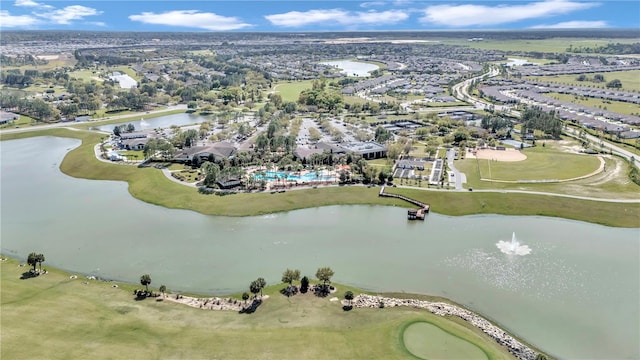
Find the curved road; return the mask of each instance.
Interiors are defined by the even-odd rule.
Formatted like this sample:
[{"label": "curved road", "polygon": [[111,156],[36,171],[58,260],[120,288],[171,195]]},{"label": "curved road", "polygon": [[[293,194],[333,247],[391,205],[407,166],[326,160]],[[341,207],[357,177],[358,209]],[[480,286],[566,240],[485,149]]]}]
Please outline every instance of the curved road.
[{"label": "curved road", "polygon": [[[484,110],[493,107],[494,110],[504,112],[516,117],[520,117],[520,112],[512,109],[510,106],[496,105],[485,101],[479,98],[470,95],[468,91],[470,86],[473,81],[499,75],[499,70],[493,67],[489,72],[454,85],[452,88],[454,96],[460,100],[472,103],[477,109]],[[604,141],[603,142],[603,146],[613,152],[629,161],[634,160],[633,162],[636,167],[640,168],[640,161],[636,160],[637,155],[614,144]],[[593,143],[600,143],[602,140],[594,136],[587,134],[586,138]],[[577,137],[578,131],[574,129],[567,129],[565,132],[568,136]]]}]

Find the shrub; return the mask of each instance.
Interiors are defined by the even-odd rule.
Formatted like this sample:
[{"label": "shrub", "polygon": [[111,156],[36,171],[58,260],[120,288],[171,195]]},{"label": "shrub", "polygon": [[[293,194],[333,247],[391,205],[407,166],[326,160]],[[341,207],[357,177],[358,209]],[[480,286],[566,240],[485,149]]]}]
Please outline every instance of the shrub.
[{"label": "shrub", "polygon": [[300,292],[304,294],[305,293],[308,291],[309,285],[309,281],[307,277],[305,275],[301,280]]},{"label": "shrub", "polygon": [[298,293],[298,289],[296,286],[292,285],[288,285],[288,286],[282,289],[281,290],[280,292],[284,295],[288,297],[295,295]]}]

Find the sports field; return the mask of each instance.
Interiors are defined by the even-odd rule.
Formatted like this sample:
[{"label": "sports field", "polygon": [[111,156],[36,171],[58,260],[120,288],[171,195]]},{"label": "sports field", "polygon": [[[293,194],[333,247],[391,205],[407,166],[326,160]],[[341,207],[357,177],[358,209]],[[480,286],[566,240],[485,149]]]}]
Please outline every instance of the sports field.
[{"label": "sports field", "polygon": [[481,178],[488,181],[509,181],[516,182],[520,181],[527,182],[564,181],[582,177],[602,171],[600,158],[592,155],[577,154],[546,149],[541,147],[519,150],[479,150],[475,159]]},{"label": "sports field", "polygon": [[274,89],[277,94],[281,95],[283,101],[290,101],[297,102],[300,94],[304,90],[312,88],[312,80],[304,80],[306,81],[285,82],[281,82],[274,85]]}]

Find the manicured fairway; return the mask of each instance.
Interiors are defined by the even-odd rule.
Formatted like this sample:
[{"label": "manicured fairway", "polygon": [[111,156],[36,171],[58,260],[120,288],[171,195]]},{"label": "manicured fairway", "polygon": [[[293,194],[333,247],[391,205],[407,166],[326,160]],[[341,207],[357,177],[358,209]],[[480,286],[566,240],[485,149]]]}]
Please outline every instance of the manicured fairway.
[{"label": "manicured fairway", "polygon": [[[482,349],[493,359],[514,359],[507,351],[479,330],[456,317],[448,318],[434,315],[424,310],[405,307],[343,310],[340,303],[306,293],[287,298],[277,291],[285,285],[275,285],[264,290],[269,296],[253,315],[239,314],[234,311],[215,311],[198,309],[170,302],[151,299],[136,301],[131,291],[142,286],[85,279],[80,273],[75,280],[67,273],[49,268],[49,273],[35,278],[20,280],[21,274],[28,270],[27,266],[18,266],[18,261],[9,259],[1,263],[1,317],[0,358],[5,359],[322,359],[406,359],[409,355],[402,343],[402,331],[410,322],[427,321],[466,339]],[[336,284],[338,291],[335,296],[343,299],[346,289],[358,294],[360,290]],[[152,278],[156,290],[161,280]]]},{"label": "manicured fairway", "polygon": [[403,333],[403,342],[408,351],[415,356],[422,359],[459,359],[476,360],[487,359],[487,355],[480,348],[469,342],[451,333],[445,331],[437,326],[427,322],[415,322],[406,327]]}]

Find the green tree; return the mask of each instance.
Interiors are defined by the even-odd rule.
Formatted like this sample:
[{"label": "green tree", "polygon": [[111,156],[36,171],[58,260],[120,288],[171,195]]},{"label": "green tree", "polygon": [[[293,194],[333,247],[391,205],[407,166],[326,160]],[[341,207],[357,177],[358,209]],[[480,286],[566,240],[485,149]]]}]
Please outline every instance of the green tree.
[{"label": "green tree", "polygon": [[246,306],[246,301],[249,299],[250,295],[246,292],[245,291],[242,295],[242,300],[243,298],[245,304]]},{"label": "green tree", "polygon": [[609,88],[614,88],[618,89],[622,87],[622,84],[620,80],[618,79],[614,79],[606,84],[606,87]]},{"label": "green tree", "polygon": [[164,296],[166,291],[166,287],[165,285],[161,285],[159,288],[159,291],[163,294],[163,298]]},{"label": "green tree", "polygon": [[281,279],[283,283],[288,283],[292,286],[293,281],[296,281],[300,279],[300,271],[298,270],[286,269],[283,274]]},{"label": "green tree", "polygon": [[204,173],[204,177],[203,184],[206,186],[212,187],[216,184],[221,172],[218,164],[212,162],[206,161],[202,166]]},{"label": "green tree", "polygon": [[151,278],[149,274],[145,274],[140,277],[140,283],[146,287],[146,291],[148,292],[148,285],[151,284]]},{"label": "green tree", "polygon": [[330,282],[331,278],[334,274],[334,271],[329,267],[321,267],[323,268],[318,268],[316,274],[316,278],[323,282],[323,286]]}]

